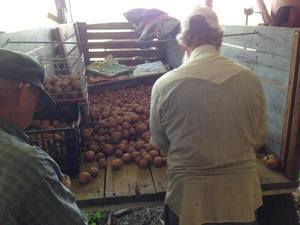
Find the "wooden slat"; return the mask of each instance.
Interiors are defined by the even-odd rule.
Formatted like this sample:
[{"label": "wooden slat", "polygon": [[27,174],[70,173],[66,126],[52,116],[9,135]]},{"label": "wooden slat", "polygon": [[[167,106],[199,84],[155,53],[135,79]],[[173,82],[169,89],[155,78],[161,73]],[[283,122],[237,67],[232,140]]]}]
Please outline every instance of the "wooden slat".
[{"label": "wooden slat", "polygon": [[160,43],[155,41],[150,42],[148,43],[144,43],[142,44],[135,40],[131,40],[127,41],[115,41],[97,42],[89,42],[87,45],[89,49],[112,49],[117,48],[115,49],[126,48],[139,48],[144,47],[142,48],[156,47],[160,46]]},{"label": "wooden slat", "polygon": [[[129,66],[133,66],[138,65],[146,62],[145,61],[144,59],[138,59],[122,58],[116,58],[117,61],[121,64],[127,65]],[[157,58],[147,58],[147,61],[152,62],[158,61],[161,59]],[[104,60],[104,58],[91,58],[90,60],[93,62],[94,61]]]},{"label": "wooden slat", "polygon": [[279,172],[273,171],[268,168],[264,165],[260,159],[258,159],[257,162],[258,173],[260,181],[262,186],[262,190],[265,191],[276,190],[285,189],[296,188],[297,186],[297,182],[294,182],[290,180],[281,173]]},{"label": "wooden slat", "polygon": [[167,176],[167,167],[161,167],[159,168],[152,166],[151,167],[152,176],[155,188],[155,191],[158,193],[162,192],[166,192],[167,188],[168,179]]},{"label": "wooden slat", "polygon": [[109,157],[108,162],[106,181],[105,197],[108,198],[112,197],[129,196],[134,195],[134,191],[129,185],[129,179],[128,174],[127,167],[123,165],[124,166],[120,170],[114,171],[111,168],[111,162],[113,159],[113,157]]},{"label": "wooden slat", "polygon": [[[76,36],[78,41],[85,43],[87,43],[88,42],[87,37],[86,23],[79,22],[75,24]],[[88,53],[88,49],[86,44],[79,44],[80,53],[84,55],[84,61],[86,66],[90,64],[90,58]]]},{"label": "wooden slat", "polygon": [[155,189],[153,181],[151,175],[150,169],[140,169],[137,165],[132,163],[133,164],[127,165],[126,164],[129,177],[129,184],[134,191],[135,191],[135,195],[138,195],[151,194],[155,193]]},{"label": "wooden slat", "polygon": [[112,156],[108,160],[108,165],[106,181],[106,191],[105,196],[108,198],[113,197],[132,196],[136,196],[146,194],[150,194],[155,193],[155,188],[151,176],[150,169],[140,169],[134,164],[124,165],[120,170],[116,171],[112,171],[111,166]]},{"label": "wooden slat", "polygon": [[137,33],[133,32],[88,32],[87,34],[87,38],[88,40],[97,39],[95,40],[100,39],[98,40],[103,39],[137,39],[138,37]]},{"label": "wooden slat", "polygon": [[292,64],[294,67],[290,70],[294,77],[294,83],[292,87],[291,96],[293,100],[291,103],[291,108],[293,116],[291,122],[289,129],[290,137],[290,141],[288,147],[287,163],[286,172],[287,175],[290,179],[297,180],[298,176],[298,171],[300,167],[300,67],[300,32],[295,32],[295,43],[294,47],[295,53],[292,58]]},{"label": "wooden slat", "polygon": [[224,56],[229,58],[236,62],[243,65],[249,69],[259,74],[264,78],[271,80],[287,89],[288,84],[289,80],[290,62],[290,56],[286,58],[287,57],[282,57],[272,53],[266,53],[258,51],[253,51],[239,48],[232,46],[222,45],[221,52]]},{"label": "wooden slat", "polygon": [[109,55],[111,55],[115,58],[126,58],[138,56],[146,57],[158,57],[159,55],[159,51],[155,49],[145,49],[143,50],[113,50],[105,51],[89,52],[90,57],[93,58],[104,58]]},{"label": "wooden slat", "polygon": [[[76,200],[80,201],[81,200],[87,200],[104,198],[104,188],[105,174],[105,170],[100,170],[100,172],[98,176],[94,178],[92,178],[92,180],[89,184],[83,185],[79,184],[78,178],[72,180],[72,187],[71,189],[75,196],[76,196]],[[88,172],[88,171],[91,166],[96,166],[97,168],[97,164],[98,163],[95,162],[91,163],[82,163],[81,166],[80,170],[81,172],[85,171]]]},{"label": "wooden slat", "polygon": [[72,23],[67,24],[61,25],[57,28],[59,28],[61,35],[62,42],[63,41],[67,41],[71,38],[75,36],[74,24]]},{"label": "wooden slat", "polygon": [[253,27],[249,26],[221,26],[225,34],[245,33],[257,31],[259,32],[259,34],[240,36],[224,37],[223,42],[236,45],[241,46],[246,48],[255,49],[261,52],[266,52],[271,53],[275,55],[283,57],[290,58],[291,54],[291,48],[293,40],[294,32],[295,29],[280,27],[257,26]]},{"label": "wooden slat", "polygon": [[131,29],[131,25],[127,22],[115,22],[111,23],[103,23],[91,24],[87,24],[87,29],[89,30],[106,29]]}]

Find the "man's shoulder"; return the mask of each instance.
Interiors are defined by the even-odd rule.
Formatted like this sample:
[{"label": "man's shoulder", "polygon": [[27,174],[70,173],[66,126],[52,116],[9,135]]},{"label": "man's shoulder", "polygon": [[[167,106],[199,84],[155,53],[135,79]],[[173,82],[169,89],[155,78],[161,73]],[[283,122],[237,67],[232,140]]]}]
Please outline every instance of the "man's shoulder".
[{"label": "man's shoulder", "polygon": [[0,129],[0,161],[6,161],[11,163],[5,164],[10,167],[11,171],[19,171],[19,173],[28,174],[32,173],[39,177],[44,176],[50,171],[51,171],[57,167],[56,163],[54,161],[48,154],[38,147],[29,145],[29,144],[23,141],[17,137],[9,134]]},{"label": "man's shoulder", "polygon": [[156,81],[153,87],[153,90],[162,92],[163,90],[167,88],[169,90],[168,86],[173,83],[178,82],[185,79],[185,77],[180,73],[180,69],[178,68],[168,72],[162,76],[158,79]]}]

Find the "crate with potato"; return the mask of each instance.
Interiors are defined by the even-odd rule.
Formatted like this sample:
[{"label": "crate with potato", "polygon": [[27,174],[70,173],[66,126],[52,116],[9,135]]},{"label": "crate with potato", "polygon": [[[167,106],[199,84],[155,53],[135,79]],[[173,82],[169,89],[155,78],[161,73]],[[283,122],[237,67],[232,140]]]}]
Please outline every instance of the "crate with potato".
[{"label": "crate with potato", "polygon": [[86,81],[84,75],[52,75],[54,76],[49,76],[45,79],[44,83],[46,90],[54,100],[58,103],[67,103],[86,102],[87,94],[87,86]]},{"label": "crate with potato", "polygon": [[81,115],[79,106],[75,105],[65,107],[49,108],[35,114],[34,119],[26,132],[32,145],[38,146],[48,153],[58,164],[64,173],[72,177],[78,176],[81,156],[81,140],[80,129]]}]

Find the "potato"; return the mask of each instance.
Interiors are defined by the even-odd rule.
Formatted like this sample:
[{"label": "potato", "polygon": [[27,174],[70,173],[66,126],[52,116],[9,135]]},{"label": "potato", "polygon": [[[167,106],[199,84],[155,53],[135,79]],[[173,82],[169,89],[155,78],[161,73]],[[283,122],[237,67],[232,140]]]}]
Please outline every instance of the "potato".
[{"label": "potato", "polygon": [[164,165],[164,161],[163,158],[162,158],[159,156],[158,156],[154,158],[153,161],[153,165],[156,167],[160,167]]},{"label": "potato", "polygon": [[98,168],[93,166],[94,167],[90,167],[89,172],[90,173],[92,177],[94,177],[98,176],[99,172]]},{"label": "potato", "polygon": [[107,155],[112,155],[114,150],[113,145],[109,144],[105,144],[103,150],[103,152]]},{"label": "potato", "polygon": [[146,131],[147,131],[147,126],[143,123],[139,124],[136,126],[136,131],[141,134]]},{"label": "potato", "polygon": [[145,142],[141,140],[140,140],[135,143],[136,149],[140,150],[140,149],[144,148],[145,144]]},{"label": "potato", "polygon": [[122,135],[124,138],[128,138],[130,135],[129,131],[128,130],[124,130],[122,131]]},{"label": "potato", "polygon": [[125,151],[127,149],[126,144],[122,143],[121,143],[117,145],[118,149],[123,150],[121,151]]},{"label": "potato", "polygon": [[131,152],[133,153],[131,154],[133,159],[134,159],[138,156],[140,156],[140,153],[137,151],[133,151],[135,152]]},{"label": "potato", "polygon": [[270,154],[266,156],[263,159],[263,163],[269,168],[273,170],[276,170],[277,169],[279,165],[279,160],[274,156],[276,155]]},{"label": "potato", "polygon": [[111,164],[112,170],[117,170],[121,168],[123,163],[122,162],[120,159],[115,159],[113,160],[112,160]]},{"label": "potato", "polygon": [[98,145],[94,144],[92,145],[90,145],[88,150],[91,151],[96,152],[94,153],[99,153],[100,151],[100,147]]},{"label": "potato", "polygon": [[150,165],[153,159],[153,157],[151,155],[147,154],[141,156],[149,163]]},{"label": "potato", "polygon": [[116,128],[117,131],[122,132],[123,131],[123,127],[121,125],[117,125]]},{"label": "potato", "polygon": [[154,158],[156,157],[159,156],[159,152],[156,150],[152,150],[148,153]]},{"label": "potato", "polygon": [[77,80],[72,83],[72,88],[76,91],[81,91],[81,84],[80,80]]},{"label": "potato", "polygon": [[151,132],[147,131],[141,134],[141,138],[146,142],[149,142],[150,138],[150,133]]},{"label": "potato", "polygon": [[100,152],[96,154],[95,158],[98,162],[100,159],[105,159],[105,157],[104,153]]},{"label": "potato", "polygon": [[111,135],[111,142],[115,144],[121,143],[120,142],[120,141],[122,137],[122,136],[121,132],[115,131],[117,132],[113,132]]},{"label": "potato", "polygon": [[41,123],[41,121],[36,119],[32,120],[31,126],[36,129],[40,129]]},{"label": "potato", "polygon": [[130,146],[127,150],[128,153],[132,154],[136,149],[132,146]]},{"label": "potato", "polygon": [[107,166],[107,160],[106,162],[105,158],[101,158],[103,159],[99,159],[98,164],[99,168],[101,169],[105,169]]},{"label": "potato", "polygon": [[94,120],[98,119],[99,113],[95,110],[90,110],[90,117],[93,121]]},{"label": "potato", "polygon": [[124,164],[128,164],[132,162],[131,154],[127,153],[125,153],[122,157],[122,162],[123,160]]},{"label": "potato", "polygon": [[115,152],[115,156],[118,158],[122,158],[123,154],[123,151],[119,149],[118,148]]},{"label": "potato", "polygon": [[144,169],[148,167],[148,163],[146,159],[142,159],[138,161],[140,162],[138,164],[141,169]]},{"label": "potato", "polygon": [[93,132],[89,129],[87,128],[88,129],[83,129],[83,130],[82,134],[84,139],[87,140],[90,138]]},{"label": "potato", "polygon": [[129,130],[131,127],[129,123],[130,122],[124,122],[123,121],[122,126],[124,129]]},{"label": "potato", "polygon": [[149,151],[156,149],[155,148],[155,146],[153,144],[149,143],[145,145],[146,150]]},{"label": "potato", "polygon": [[140,160],[143,159],[141,156],[137,156],[134,160],[137,165],[139,165]]},{"label": "potato", "polygon": [[136,130],[134,128],[130,128],[129,131],[130,135],[135,135],[136,134]]},{"label": "potato", "polygon": [[87,162],[91,162],[95,160],[95,152],[93,151],[88,151],[84,153],[84,160]]},{"label": "potato", "polygon": [[90,173],[86,172],[81,172],[79,175],[79,183],[82,184],[86,184],[90,182],[91,181],[91,177]]}]

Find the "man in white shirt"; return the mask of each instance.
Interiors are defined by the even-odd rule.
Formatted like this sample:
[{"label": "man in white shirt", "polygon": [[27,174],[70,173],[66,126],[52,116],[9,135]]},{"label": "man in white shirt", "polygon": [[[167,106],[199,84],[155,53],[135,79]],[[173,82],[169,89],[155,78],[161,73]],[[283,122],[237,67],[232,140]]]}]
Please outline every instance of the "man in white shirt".
[{"label": "man in white shirt", "polygon": [[193,12],[181,25],[181,33],[178,37],[180,44],[185,51],[186,56],[183,64],[178,68],[166,74],[156,81],[152,90],[150,118],[151,142],[157,145],[168,153],[168,185],[165,202],[167,224],[178,225],[227,224],[251,225],[256,224],[255,210],[262,205],[262,195],[257,172],[255,151],[264,145],[266,134],[265,101],[261,85],[255,74],[243,67],[219,55],[223,32],[219,25],[217,15],[208,7],[196,7]]}]

